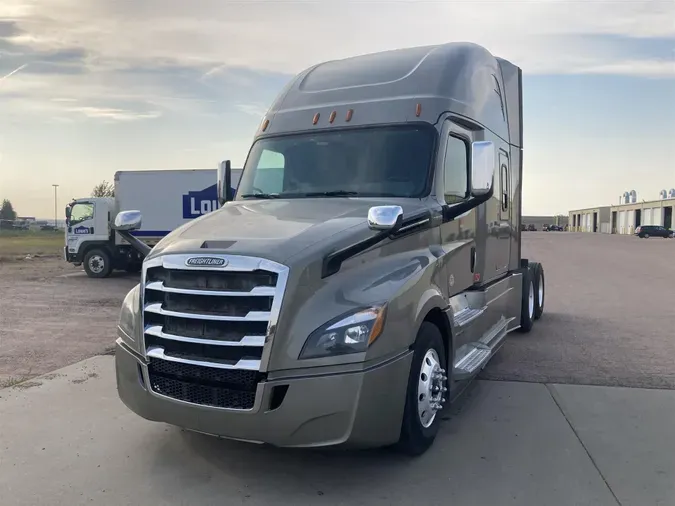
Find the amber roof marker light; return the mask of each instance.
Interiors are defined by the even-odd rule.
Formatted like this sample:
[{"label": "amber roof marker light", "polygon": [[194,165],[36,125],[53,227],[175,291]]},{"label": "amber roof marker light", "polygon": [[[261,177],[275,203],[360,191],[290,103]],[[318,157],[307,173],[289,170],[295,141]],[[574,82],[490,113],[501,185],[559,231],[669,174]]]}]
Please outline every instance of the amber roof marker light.
[{"label": "amber roof marker light", "polygon": [[416,117],[419,117],[421,115],[421,111],[422,107],[420,103],[419,102],[416,106],[416,110],[415,111]]},{"label": "amber roof marker light", "polygon": [[314,116],[312,122],[313,125],[316,125],[318,122],[320,117],[320,113],[317,112]]},{"label": "amber roof marker light", "polygon": [[349,109],[347,112],[345,121],[348,122],[352,119],[353,113],[354,112],[353,109]]},{"label": "amber roof marker light", "polygon": [[336,115],[336,111],[332,111],[329,117],[329,123],[333,124],[332,123],[334,122]]},{"label": "amber roof marker light", "polygon": [[269,124],[269,119],[265,118],[262,123],[261,127],[261,131],[264,132],[265,132]]}]

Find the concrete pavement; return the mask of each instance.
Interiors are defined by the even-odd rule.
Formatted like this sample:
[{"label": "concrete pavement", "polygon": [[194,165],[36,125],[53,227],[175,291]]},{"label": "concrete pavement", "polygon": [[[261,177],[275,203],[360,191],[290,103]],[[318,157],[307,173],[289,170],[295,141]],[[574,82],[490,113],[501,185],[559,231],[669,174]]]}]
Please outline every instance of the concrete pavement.
[{"label": "concrete pavement", "polygon": [[670,429],[675,418],[675,391],[486,381],[477,381],[456,412],[449,413],[434,447],[421,458],[409,460],[387,450],[353,453],[331,450],[284,450],[216,439],[144,420],[129,412],[116,396],[112,356],[97,356],[17,387],[0,390],[0,502],[3,506],[148,505],[387,505],[546,506],[571,505],[675,506],[675,440]]}]

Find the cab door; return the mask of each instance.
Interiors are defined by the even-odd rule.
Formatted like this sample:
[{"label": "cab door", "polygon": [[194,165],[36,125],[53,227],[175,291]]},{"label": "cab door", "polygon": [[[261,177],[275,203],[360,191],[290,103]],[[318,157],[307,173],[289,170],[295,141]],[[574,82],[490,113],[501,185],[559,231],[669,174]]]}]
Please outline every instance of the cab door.
[{"label": "cab door", "polygon": [[77,254],[82,243],[93,240],[107,240],[108,236],[107,229],[97,231],[101,226],[97,227],[95,222],[96,216],[96,207],[94,202],[78,202],[71,206],[70,217],[68,223],[66,241],[69,254]]}]

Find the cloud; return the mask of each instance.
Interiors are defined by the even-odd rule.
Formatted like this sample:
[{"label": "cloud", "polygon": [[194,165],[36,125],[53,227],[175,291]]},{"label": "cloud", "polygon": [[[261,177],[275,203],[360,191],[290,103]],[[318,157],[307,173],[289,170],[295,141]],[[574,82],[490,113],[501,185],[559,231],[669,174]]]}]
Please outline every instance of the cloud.
[{"label": "cloud", "polygon": [[[21,72],[4,81],[0,94],[12,99],[11,108],[16,111],[32,100],[31,111],[45,110],[70,116],[74,110],[52,98],[76,98],[83,108],[77,113],[91,119],[154,118],[171,111],[192,111],[206,115],[219,113],[217,104],[227,102],[238,111],[258,116],[289,76],[317,62],[398,47],[441,43],[452,40],[471,40],[520,65],[526,74],[605,74],[673,78],[675,35],[675,3],[671,0],[624,1],[532,0],[413,1],[205,0],[196,3],[179,0],[146,0],[142,2],[118,2],[110,0],[3,0],[0,6],[0,76],[24,65]],[[275,85],[260,89],[262,78]]]}]

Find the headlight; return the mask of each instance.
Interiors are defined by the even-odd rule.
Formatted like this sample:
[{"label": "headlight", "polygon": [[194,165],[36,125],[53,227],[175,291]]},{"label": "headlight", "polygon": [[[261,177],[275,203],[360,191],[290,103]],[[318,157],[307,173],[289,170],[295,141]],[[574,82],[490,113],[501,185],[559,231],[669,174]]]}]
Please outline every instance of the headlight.
[{"label": "headlight", "polygon": [[377,339],[383,330],[385,315],[385,306],[376,306],[350,313],[328,323],[310,334],[300,354],[300,359],[317,358],[363,352]]},{"label": "headlight", "polygon": [[121,308],[118,323],[119,330],[118,333],[126,343],[136,348],[136,331],[139,320],[140,312],[140,284],[138,284],[129,291],[124,300]]}]

